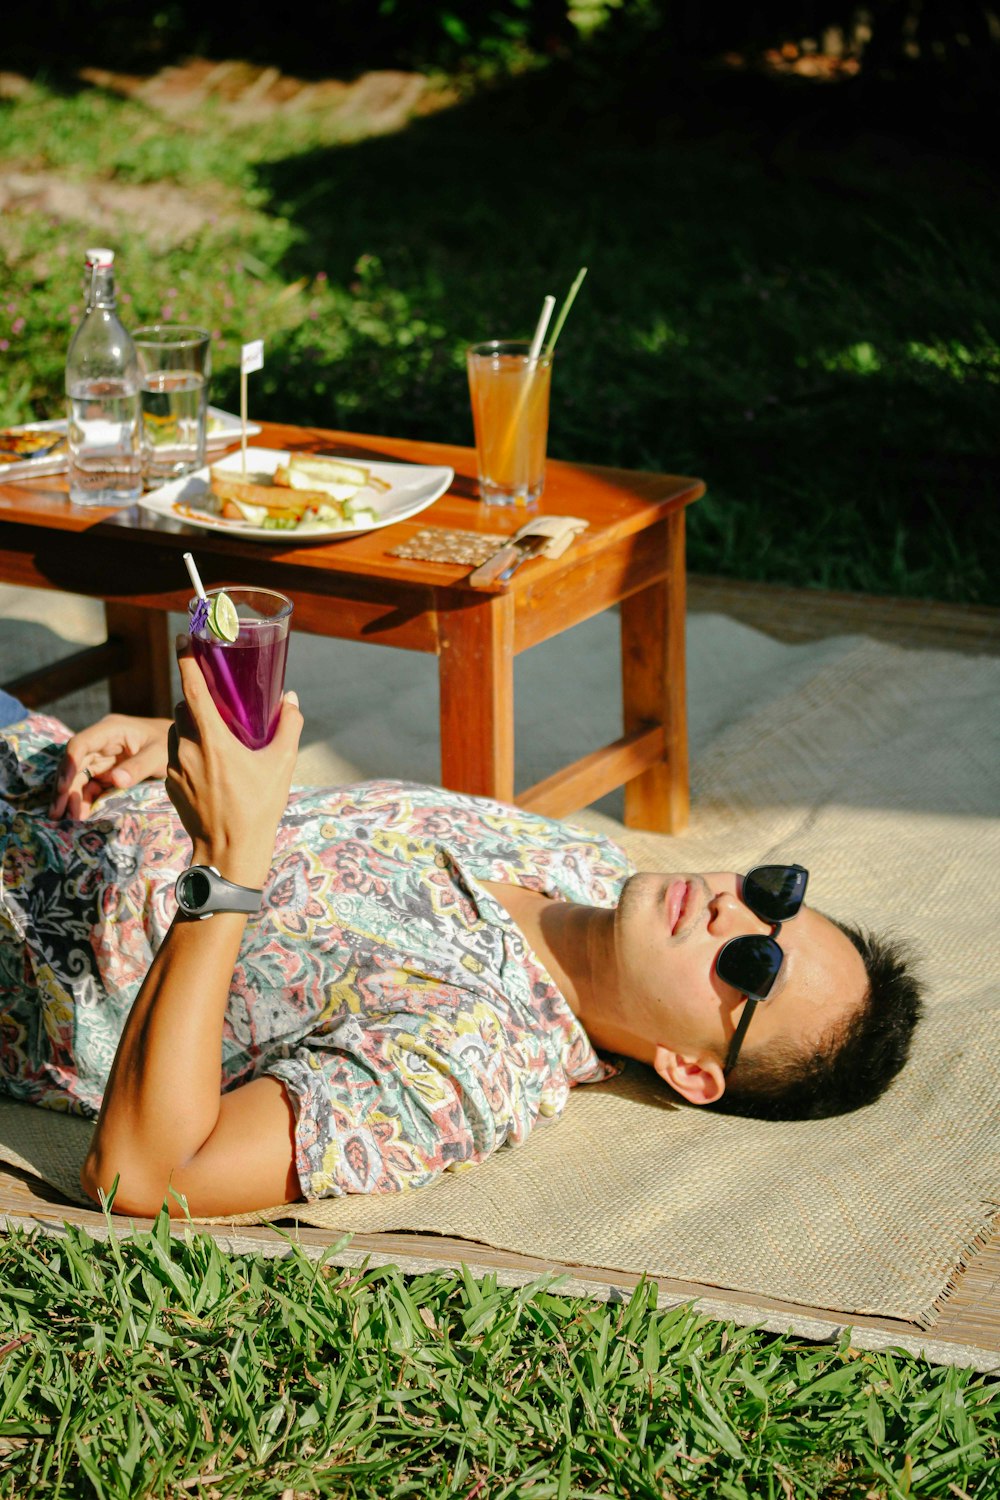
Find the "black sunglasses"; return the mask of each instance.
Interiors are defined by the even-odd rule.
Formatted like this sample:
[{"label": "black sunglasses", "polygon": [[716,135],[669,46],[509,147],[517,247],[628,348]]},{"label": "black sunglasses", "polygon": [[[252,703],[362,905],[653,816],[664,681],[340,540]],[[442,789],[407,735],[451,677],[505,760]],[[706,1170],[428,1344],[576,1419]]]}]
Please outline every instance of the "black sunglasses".
[{"label": "black sunglasses", "polygon": [[784,961],[784,952],[776,940],[783,923],[795,917],[801,908],[808,880],[808,871],[798,865],[770,865],[753,868],[743,879],[741,900],[760,919],[773,925],[771,936],[747,935],[734,938],[724,944],[716,959],[716,972],[725,983],[740,991],[747,1001],[726,1057],[723,1072],[728,1073],[736,1063],[749,1024],[758,1003],[767,999]]}]

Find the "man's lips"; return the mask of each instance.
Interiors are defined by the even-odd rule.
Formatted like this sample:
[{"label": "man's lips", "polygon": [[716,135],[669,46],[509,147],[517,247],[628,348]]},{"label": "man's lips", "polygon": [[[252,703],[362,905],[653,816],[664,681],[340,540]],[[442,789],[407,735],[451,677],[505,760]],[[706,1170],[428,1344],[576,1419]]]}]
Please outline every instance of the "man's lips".
[{"label": "man's lips", "polygon": [[671,934],[684,937],[706,919],[712,893],[703,877],[696,874],[685,878],[678,878],[670,882],[665,897],[666,912]]},{"label": "man's lips", "polygon": [[681,879],[670,883],[667,893],[667,914],[671,936],[676,933],[688,903],[689,882]]}]

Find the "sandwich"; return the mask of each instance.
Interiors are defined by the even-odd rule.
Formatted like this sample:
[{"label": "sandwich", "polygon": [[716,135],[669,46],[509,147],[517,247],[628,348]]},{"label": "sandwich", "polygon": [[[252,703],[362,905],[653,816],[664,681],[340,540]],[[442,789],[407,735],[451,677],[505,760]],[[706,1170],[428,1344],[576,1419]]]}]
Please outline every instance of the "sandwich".
[{"label": "sandwich", "polygon": [[391,487],[384,481],[371,476],[369,469],[343,461],[310,455],[292,454],[270,474],[254,473],[243,479],[228,468],[213,466],[210,472],[210,502],[220,516],[269,529],[293,529],[304,526],[359,529],[375,524],[377,517],[373,501]]}]

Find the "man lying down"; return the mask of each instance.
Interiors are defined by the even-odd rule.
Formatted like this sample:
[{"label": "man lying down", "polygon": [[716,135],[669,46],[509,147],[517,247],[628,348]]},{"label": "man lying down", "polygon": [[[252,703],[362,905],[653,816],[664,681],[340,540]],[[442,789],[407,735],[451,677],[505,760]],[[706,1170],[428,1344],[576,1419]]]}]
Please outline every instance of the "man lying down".
[{"label": "man lying down", "polygon": [[807,873],[796,865],[698,875],[630,874],[624,854],[609,840],[487,800],[394,781],[288,793],[302,722],[295,694],[286,694],[274,742],[259,752],[243,748],[221,721],[183,637],[179,660],[184,694],[174,722],[111,716],[74,736],[57,721],[0,698],[0,1087],[12,1098],[98,1118],[81,1185],[94,1200],[118,1181],[115,1210],[153,1215],[168,1197],[171,1211],[220,1216],[323,1195],[403,1191],[474,1164],[563,1110],[571,1087],[609,1077],[616,1069],[594,1050],[639,1059],[689,1104],[773,1118],[821,1117],[872,1102],[903,1065],[920,1008],[916,984],[890,945],[834,923],[803,903]]}]

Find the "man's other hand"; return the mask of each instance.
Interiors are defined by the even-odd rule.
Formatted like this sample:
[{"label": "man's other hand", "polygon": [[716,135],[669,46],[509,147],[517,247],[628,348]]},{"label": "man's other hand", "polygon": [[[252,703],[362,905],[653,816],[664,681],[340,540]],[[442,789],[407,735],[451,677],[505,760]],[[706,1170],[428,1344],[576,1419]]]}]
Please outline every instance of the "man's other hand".
[{"label": "man's other hand", "polygon": [[167,767],[167,738],[171,723],[169,719],[141,717],[112,713],[72,737],[66,744],[50,809],[52,818],[85,819],[90,816],[97,798],[107,790],[128,788],[148,778],[164,778]]}]

